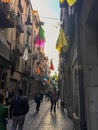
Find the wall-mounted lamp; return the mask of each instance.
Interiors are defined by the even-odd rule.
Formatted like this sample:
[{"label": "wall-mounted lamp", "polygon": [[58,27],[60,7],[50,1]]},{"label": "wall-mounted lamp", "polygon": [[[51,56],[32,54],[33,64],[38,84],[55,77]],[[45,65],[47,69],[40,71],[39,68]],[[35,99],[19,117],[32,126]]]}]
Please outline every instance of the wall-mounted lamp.
[{"label": "wall-mounted lamp", "polygon": [[24,23],[27,25],[32,25],[31,18],[30,20],[30,15],[28,15],[27,20],[28,21]]},{"label": "wall-mounted lamp", "polygon": [[43,27],[44,23],[44,22],[39,21],[41,22],[36,22],[36,27],[40,27],[42,25]]},{"label": "wall-mounted lamp", "polygon": [[27,25],[32,25],[32,24],[30,16],[30,8],[29,8],[27,20],[28,21],[24,23]]}]

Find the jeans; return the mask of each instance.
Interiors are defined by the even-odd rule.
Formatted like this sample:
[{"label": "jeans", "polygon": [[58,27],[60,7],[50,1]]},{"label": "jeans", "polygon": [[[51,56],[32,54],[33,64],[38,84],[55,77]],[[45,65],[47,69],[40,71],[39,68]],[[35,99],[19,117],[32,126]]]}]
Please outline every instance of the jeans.
[{"label": "jeans", "polygon": [[5,102],[7,106],[9,103],[9,98],[5,98]]},{"label": "jeans", "polygon": [[36,105],[36,112],[38,112],[40,107],[40,102],[37,102]]},{"label": "jeans", "polygon": [[15,116],[13,117],[13,121],[11,130],[16,130],[16,129],[18,125],[18,130],[23,130],[23,127],[25,119],[25,115],[20,115],[22,116]]},{"label": "jeans", "polygon": [[52,100],[51,105],[50,112],[52,112],[52,108],[55,114],[56,111],[56,100],[54,103]]}]

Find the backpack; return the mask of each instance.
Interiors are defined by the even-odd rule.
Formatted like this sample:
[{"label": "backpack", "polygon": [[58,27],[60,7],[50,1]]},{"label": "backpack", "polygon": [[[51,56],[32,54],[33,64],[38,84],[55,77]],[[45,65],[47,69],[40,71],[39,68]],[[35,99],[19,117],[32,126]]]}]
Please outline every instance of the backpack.
[{"label": "backpack", "polygon": [[51,95],[51,99],[53,102],[57,102],[58,99],[56,91],[55,93],[54,91]]},{"label": "backpack", "polygon": [[34,98],[35,102],[40,102],[41,101],[41,97],[40,94],[36,94]]},{"label": "backpack", "polygon": [[17,96],[14,103],[14,110],[16,114],[17,112],[17,115],[23,115],[27,114],[27,113],[29,110],[29,106],[28,99],[24,96]]},{"label": "backpack", "polygon": [[25,96],[24,99],[22,103],[22,106],[24,114],[27,114],[29,110],[29,105],[28,100]]}]

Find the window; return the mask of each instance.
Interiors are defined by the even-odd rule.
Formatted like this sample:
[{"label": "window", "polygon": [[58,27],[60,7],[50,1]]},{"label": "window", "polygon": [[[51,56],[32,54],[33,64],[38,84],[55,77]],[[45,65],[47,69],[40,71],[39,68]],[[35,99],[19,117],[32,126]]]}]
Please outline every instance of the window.
[{"label": "window", "polygon": [[74,15],[75,11],[74,12],[74,7],[69,7],[69,15]]}]

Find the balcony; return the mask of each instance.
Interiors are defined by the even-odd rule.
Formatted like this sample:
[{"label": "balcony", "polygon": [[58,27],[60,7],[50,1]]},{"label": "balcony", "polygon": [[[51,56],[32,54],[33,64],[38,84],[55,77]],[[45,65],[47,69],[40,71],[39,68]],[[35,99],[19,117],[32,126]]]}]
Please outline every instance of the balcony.
[{"label": "balcony", "polygon": [[16,18],[16,28],[18,33],[24,33],[24,28],[22,20],[22,16],[21,15],[17,15]]},{"label": "balcony", "polygon": [[19,40],[17,40],[15,41],[16,45],[15,48],[15,52],[16,52],[18,56],[22,56],[23,54],[23,47],[22,42],[21,44]]},{"label": "balcony", "polygon": [[29,36],[32,35],[32,29],[29,27],[27,27],[27,33]]},{"label": "balcony", "polygon": [[12,77],[15,71],[16,65],[20,55],[21,57],[23,54],[23,47],[19,40],[13,42],[16,42],[14,44],[16,45],[14,49],[13,49],[10,57],[11,69],[11,75]]},{"label": "balcony", "polygon": [[15,15],[14,11],[11,7],[9,3],[4,3],[0,2],[0,20],[1,18],[0,23],[0,27],[7,28],[14,28],[15,26]]},{"label": "balcony", "polygon": [[38,54],[36,53],[34,54],[33,55],[33,60],[37,60],[38,58]]},{"label": "balcony", "polygon": [[29,65],[28,65],[26,61],[23,67],[23,69],[22,76],[25,77],[30,77],[31,73],[31,69]]},{"label": "balcony", "polygon": [[30,4],[30,0],[25,0],[28,6]]},{"label": "balcony", "polygon": [[34,72],[33,72],[32,76],[35,81],[39,81],[41,78],[39,75]]},{"label": "balcony", "polygon": [[22,76],[25,77],[31,76],[30,75],[30,71],[24,71],[23,73],[22,71]]},{"label": "balcony", "polygon": [[23,12],[23,7],[21,1],[22,0],[19,0],[18,5],[18,7],[21,12],[22,14]]}]

